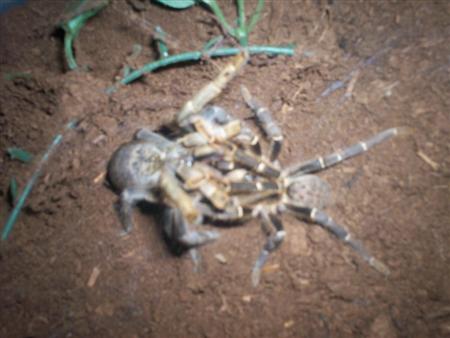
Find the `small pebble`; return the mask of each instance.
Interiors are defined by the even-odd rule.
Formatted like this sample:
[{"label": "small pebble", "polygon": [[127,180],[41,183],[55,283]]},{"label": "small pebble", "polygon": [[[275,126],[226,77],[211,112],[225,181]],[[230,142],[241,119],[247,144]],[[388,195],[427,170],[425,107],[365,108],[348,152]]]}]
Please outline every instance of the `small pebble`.
[{"label": "small pebble", "polygon": [[289,321],[284,322],[284,328],[286,329],[291,328],[294,324],[295,322],[293,320],[289,320]]},{"label": "small pebble", "polygon": [[250,295],[244,295],[242,298],[243,301],[247,303],[251,303],[250,302],[252,298]]},{"label": "small pebble", "polygon": [[215,253],[215,257],[220,263],[225,264],[227,263],[227,261],[224,255],[220,253],[216,254]]},{"label": "small pebble", "polygon": [[92,288],[95,284],[99,275],[100,275],[100,269],[98,267],[94,267],[91,274],[87,284],[88,287]]},{"label": "small pebble", "polygon": [[79,196],[77,192],[72,190],[70,192],[69,190],[68,196],[73,199],[78,199]]}]

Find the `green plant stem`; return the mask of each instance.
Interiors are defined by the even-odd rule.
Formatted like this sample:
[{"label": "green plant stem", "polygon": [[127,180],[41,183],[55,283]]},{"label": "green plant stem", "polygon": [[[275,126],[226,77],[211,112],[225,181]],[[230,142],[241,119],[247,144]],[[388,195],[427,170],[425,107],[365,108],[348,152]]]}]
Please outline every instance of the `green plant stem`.
[{"label": "green plant stem", "polygon": [[[141,68],[132,72],[132,73],[120,80],[120,84],[124,85],[132,82],[147,73],[153,72],[154,70],[178,63],[200,60],[205,54],[199,51],[194,51],[170,56],[168,57],[145,65]],[[268,46],[249,46],[248,50],[250,54],[258,54],[263,53],[271,55],[286,55],[290,56],[294,55],[294,48],[291,46],[280,47]],[[240,48],[221,48],[207,53],[211,57],[218,57],[236,55],[243,50]],[[108,92],[113,91],[115,87],[108,89]]]},{"label": "green plant stem", "polygon": [[61,26],[65,32],[64,43],[64,47],[65,55],[68,66],[70,70],[74,70],[78,67],[73,53],[73,43],[79,33],[81,29],[85,24],[87,20],[97,14],[104,6],[102,6],[87,11],[62,24]]},{"label": "green plant stem", "polygon": [[248,36],[246,24],[245,8],[245,4],[244,0],[237,0],[238,14],[238,27],[236,30],[236,37],[238,40],[241,46],[246,47],[248,46]]},{"label": "green plant stem", "polygon": [[222,35],[218,36],[217,36],[211,39],[203,45],[202,52],[206,53],[217,45],[224,40]]},{"label": "green plant stem", "polygon": [[14,206],[17,199],[17,195],[18,187],[17,180],[14,178],[16,177],[12,177],[10,181],[9,190],[9,195],[10,201],[12,206]]},{"label": "green plant stem", "polygon": [[208,6],[213,12],[217,18],[219,22],[223,27],[227,33],[234,37],[235,37],[235,33],[234,30],[228,23],[216,0],[201,0],[201,4],[202,3]]},{"label": "green plant stem", "polygon": [[14,225],[28,196],[31,192],[36,182],[40,176],[44,165],[48,160],[54,151],[61,142],[66,131],[75,127],[75,122],[70,122],[61,134],[56,135],[52,142],[38,164],[36,169],[27,183],[14,208],[9,216],[5,225],[3,229],[1,239],[6,240]]},{"label": "green plant stem", "polygon": [[73,45],[74,37],[73,35],[67,32],[66,33],[64,39],[64,50],[67,63],[69,69],[72,70],[76,69],[78,66],[75,59],[72,46]]},{"label": "green plant stem", "polygon": [[165,33],[160,26],[156,26],[154,35],[156,42],[158,51],[160,58],[165,58],[169,56],[169,50],[165,41]]},{"label": "green plant stem", "polygon": [[264,7],[265,0],[258,0],[257,6],[254,13],[251,16],[249,24],[247,28],[247,34],[251,34],[250,33],[254,28],[260,17],[262,11]]}]

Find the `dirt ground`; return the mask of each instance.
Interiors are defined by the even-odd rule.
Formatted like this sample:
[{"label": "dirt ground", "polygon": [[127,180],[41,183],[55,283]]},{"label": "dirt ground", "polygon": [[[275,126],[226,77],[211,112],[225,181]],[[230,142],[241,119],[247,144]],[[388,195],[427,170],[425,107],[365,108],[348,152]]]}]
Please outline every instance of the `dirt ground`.
[{"label": "dirt ground", "polygon": [[[219,228],[221,239],[201,249],[202,269],[196,273],[189,255],[172,255],[162,236],[155,207],[134,210],[136,226],[130,236],[120,237],[121,225],[114,207],[117,197],[101,178],[112,152],[141,126],[156,129],[171,121],[184,102],[216,75],[227,60],[212,60],[163,69],[109,95],[105,92],[129,62],[138,67],[155,59],[156,54],[150,43],[153,26],[160,25],[170,36],[178,52],[198,49],[204,42],[221,33],[211,14],[199,6],[178,13],[140,0],[115,1],[84,27],[76,43],[76,57],[83,71],[68,72],[63,61],[62,33],[54,28],[64,10],[65,1],[33,0],[0,16],[0,151],[0,221],[3,226],[12,208],[8,200],[8,185],[13,176],[23,188],[53,138],[72,120],[80,121],[76,129],[65,132],[63,141],[48,162],[8,240],[0,243],[0,337],[450,337],[450,75],[450,3],[446,1],[267,1],[262,18],[250,38],[251,44],[296,44],[295,57],[252,57],[251,61],[215,102],[242,118],[250,116],[238,89],[244,84],[272,110],[287,139],[280,159],[283,166],[335,150],[394,126],[408,126],[414,133],[393,139],[360,156],[319,174],[333,186],[334,198],[327,211],[393,271],[387,278],[370,268],[355,253],[317,226],[284,216],[287,237],[282,247],[271,256],[257,289],[251,286],[250,270],[265,240],[256,221],[229,228]],[[10,159],[5,150],[15,145],[36,155],[33,163],[25,164]],[[227,18],[235,18],[234,2],[221,2]],[[143,47],[141,54],[131,61],[129,57],[136,43]],[[247,1],[249,12],[256,1]],[[336,89],[339,79],[347,85]]]}]

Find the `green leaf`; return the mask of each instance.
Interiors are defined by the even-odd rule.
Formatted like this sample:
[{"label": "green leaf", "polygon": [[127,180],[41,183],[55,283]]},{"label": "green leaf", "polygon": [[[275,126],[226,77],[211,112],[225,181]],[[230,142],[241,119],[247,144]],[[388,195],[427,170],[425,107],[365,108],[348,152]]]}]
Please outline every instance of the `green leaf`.
[{"label": "green leaf", "polygon": [[185,9],[190,7],[194,5],[199,1],[197,0],[154,0],[154,2],[156,2],[171,8],[176,9]]},{"label": "green leaf", "polygon": [[16,159],[22,162],[27,163],[31,161],[32,159],[32,155],[26,151],[22,149],[13,147],[9,148],[8,147],[7,151],[11,159]]}]

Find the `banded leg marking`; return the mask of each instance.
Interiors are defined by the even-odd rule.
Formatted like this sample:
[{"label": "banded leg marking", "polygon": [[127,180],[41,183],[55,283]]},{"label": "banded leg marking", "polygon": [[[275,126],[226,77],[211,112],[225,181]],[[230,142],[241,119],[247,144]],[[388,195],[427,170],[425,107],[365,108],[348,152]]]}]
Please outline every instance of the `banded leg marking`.
[{"label": "banded leg marking", "polygon": [[246,63],[248,59],[248,52],[244,52],[237,55],[230,63],[226,65],[215,79],[200,89],[194,97],[186,103],[178,114],[176,118],[179,126],[186,127],[189,122],[189,117],[199,113],[203,108],[207,104],[222,92],[225,87],[236,75],[239,71]]},{"label": "banded leg marking", "polygon": [[[228,124],[233,121],[238,120],[222,108],[217,106],[207,106],[200,114],[205,120],[213,124],[221,126]],[[254,133],[242,120],[241,125],[240,132],[234,138],[235,141],[244,146],[250,148],[257,156],[261,155],[261,146],[259,142],[259,138]]]},{"label": "banded leg marking", "polygon": [[233,138],[238,135],[241,131],[241,120],[233,120],[223,125],[219,125],[207,120],[200,115],[196,115],[191,118],[192,125],[193,124],[196,130],[201,134],[210,142],[217,142],[215,141],[223,142]]},{"label": "banded leg marking", "polygon": [[236,136],[234,140],[236,141],[245,147],[250,148],[250,149],[255,155],[260,156],[262,155],[262,150],[260,142],[259,137],[255,135],[251,129],[244,124],[243,125],[240,134]]},{"label": "banded leg marking", "polygon": [[214,222],[234,222],[240,220],[242,220],[245,214],[248,214],[248,210],[246,210],[236,203],[231,202],[224,210],[213,210],[210,205],[203,203],[199,203],[199,207],[203,215],[207,217],[210,220]]},{"label": "banded leg marking", "polygon": [[282,132],[280,128],[274,119],[271,112],[258,101],[259,100],[254,99],[248,90],[245,86],[241,86],[241,92],[245,102],[255,114],[256,119],[257,123],[263,131],[270,141],[269,159],[272,163],[277,159],[281,151],[283,142],[283,136]]},{"label": "banded leg marking", "polygon": [[290,204],[286,204],[287,209],[298,215],[308,218],[311,221],[316,223],[326,230],[331,233],[354,250],[357,253],[375,269],[379,272],[385,275],[389,275],[390,271],[388,267],[371,255],[365,248],[362,243],[352,238],[352,235],[342,226],[338,224],[324,212],[315,208],[309,208],[297,206]]},{"label": "banded leg marking", "polygon": [[291,167],[286,170],[286,175],[289,176],[293,175],[294,176],[317,172],[351,158],[359,155],[365,152],[374,146],[387,140],[399,134],[402,130],[399,128],[392,128],[381,132],[371,138],[364,141],[361,141],[342,150],[328,155],[327,156],[315,158]]},{"label": "banded leg marking", "polygon": [[277,178],[281,175],[280,171],[272,166],[261,161],[261,160],[254,157],[238,149],[235,152],[233,157],[236,162],[249,169],[259,173],[265,176]]}]

